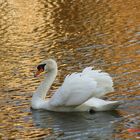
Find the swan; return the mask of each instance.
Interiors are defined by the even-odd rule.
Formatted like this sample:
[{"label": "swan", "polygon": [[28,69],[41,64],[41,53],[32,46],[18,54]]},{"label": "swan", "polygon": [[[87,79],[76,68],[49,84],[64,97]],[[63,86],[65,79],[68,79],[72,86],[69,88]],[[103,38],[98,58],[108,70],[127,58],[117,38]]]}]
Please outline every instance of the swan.
[{"label": "swan", "polygon": [[99,98],[106,94],[114,91],[112,79],[108,73],[103,72],[100,70],[93,70],[93,67],[89,67],[85,68],[82,72],[78,73],[73,73],[69,75],[66,76],[62,85],[58,89],[52,96],[51,98],[45,98],[49,90],[57,75],[57,70],[58,72],[56,61],[52,59],[48,59],[41,62],[37,67],[37,72],[35,73],[35,77],[39,76],[42,72],[48,73],[45,76],[45,78],[38,87],[32,97],[31,106],[34,109],[42,109],[50,111],[65,112],[86,111],[92,111],[90,110],[97,111],[104,111],[116,109],[120,103],[119,101],[106,101]]}]

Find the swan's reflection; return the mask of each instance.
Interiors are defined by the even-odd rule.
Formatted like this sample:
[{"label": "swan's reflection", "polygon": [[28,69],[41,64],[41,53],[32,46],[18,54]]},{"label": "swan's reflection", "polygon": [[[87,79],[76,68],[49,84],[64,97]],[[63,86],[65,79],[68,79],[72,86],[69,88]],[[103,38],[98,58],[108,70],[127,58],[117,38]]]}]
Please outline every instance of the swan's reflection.
[{"label": "swan's reflection", "polygon": [[105,112],[101,112],[90,114],[86,112],[69,113],[55,112],[51,112],[39,110],[32,110],[32,114],[33,120],[35,124],[37,127],[46,128],[53,128],[55,132],[56,131],[62,131],[67,135],[85,134],[86,135],[90,134],[99,135],[99,132],[102,132],[102,136],[107,135],[105,136],[112,135],[116,123],[112,123],[112,122],[116,122],[120,117],[119,112],[115,111]]}]

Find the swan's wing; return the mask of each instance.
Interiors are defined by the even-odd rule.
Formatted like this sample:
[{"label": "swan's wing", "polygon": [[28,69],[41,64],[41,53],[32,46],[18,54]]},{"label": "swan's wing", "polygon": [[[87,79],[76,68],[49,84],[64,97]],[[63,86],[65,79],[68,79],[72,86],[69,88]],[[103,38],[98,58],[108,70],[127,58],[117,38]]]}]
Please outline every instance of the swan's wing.
[{"label": "swan's wing", "polygon": [[103,72],[100,70],[93,70],[93,67],[89,67],[85,68],[82,72],[83,75],[86,75],[93,78],[97,83],[97,87],[95,91],[94,97],[99,97],[97,98],[101,97],[106,94],[110,92],[113,92],[114,90],[113,86],[113,82],[112,78],[108,73],[104,72]]},{"label": "swan's wing", "polygon": [[81,73],[74,73],[70,75],[69,75],[65,78],[64,83],[62,85],[52,97],[50,100],[50,104],[53,106],[75,106],[79,105],[83,103],[93,96],[93,92],[95,91],[97,84],[93,79],[86,75],[84,75]]},{"label": "swan's wing", "polygon": [[88,67],[86,68],[82,71],[83,76],[84,75],[88,75],[88,76],[93,78],[99,83],[101,83],[105,85],[113,86],[113,84],[112,77],[108,74],[110,73],[103,72],[100,70],[93,70],[93,67]]}]

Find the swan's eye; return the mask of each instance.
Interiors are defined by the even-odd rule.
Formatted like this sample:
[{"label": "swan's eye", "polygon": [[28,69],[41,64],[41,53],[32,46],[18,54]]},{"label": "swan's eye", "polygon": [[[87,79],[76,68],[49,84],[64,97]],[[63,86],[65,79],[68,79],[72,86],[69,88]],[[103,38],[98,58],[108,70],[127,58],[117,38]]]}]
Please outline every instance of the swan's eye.
[{"label": "swan's eye", "polygon": [[39,70],[43,69],[43,71],[46,64],[41,64],[37,66],[38,71]]}]

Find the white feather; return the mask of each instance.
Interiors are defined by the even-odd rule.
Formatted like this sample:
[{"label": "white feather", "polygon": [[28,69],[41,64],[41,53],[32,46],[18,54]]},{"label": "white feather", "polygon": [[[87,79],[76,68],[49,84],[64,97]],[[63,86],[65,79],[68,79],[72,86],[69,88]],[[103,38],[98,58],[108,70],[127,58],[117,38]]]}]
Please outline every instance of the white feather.
[{"label": "white feather", "polygon": [[50,59],[46,61],[45,62],[46,65],[44,70],[49,71],[47,76],[37,89],[32,98],[32,108],[37,109],[44,109],[54,111],[63,111],[67,112],[74,111],[87,111],[91,109],[98,111],[102,111],[114,109],[120,104],[118,101],[105,101],[101,99],[97,99],[108,93],[114,91],[113,87],[113,83],[112,79],[108,73],[103,72],[100,70],[93,70],[93,68],[92,67],[88,67],[84,69],[81,73],[74,73],[70,75],[67,75],[62,85],[51,98],[46,100],[45,97],[51,86],[57,74],[57,65],[55,61]]},{"label": "white feather", "polygon": [[82,73],[74,73],[66,77],[63,84],[62,85],[58,90],[52,97],[50,101],[50,104],[54,106],[74,106],[79,105],[83,103],[92,97],[100,97],[104,95],[109,92],[113,91],[113,84],[112,79],[109,75],[109,74],[101,72],[100,70],[92,70],[92,67],[88,67],[84,69]]},{"label": "white feather", "polygon": [[79,105],[83,103],[93,96],[93,93],[96,88],[97,84],[98,83],[91,78],[85,75],[83,75],[79,73],[75,73],[66,77],[65,81],[64,82],[60,88],[58,90],[52,97],[50,101],[50,104],[54,106],[63,106],[61,105],[70,106],[74,106]]},{"label": "white feather", "polygon": [[95,82],[96,81],[97,82],[97,86],[95,92],[94,97],[101,97],[106,94],[110,92],[113,92],[114,91],[112,78],[111,77],[108,73],[104,72],[103,72],[100,70],[92,70],[92,67],[88,67],[84,69],[82,73],[85,75],[86,75],[93,78]]}]

